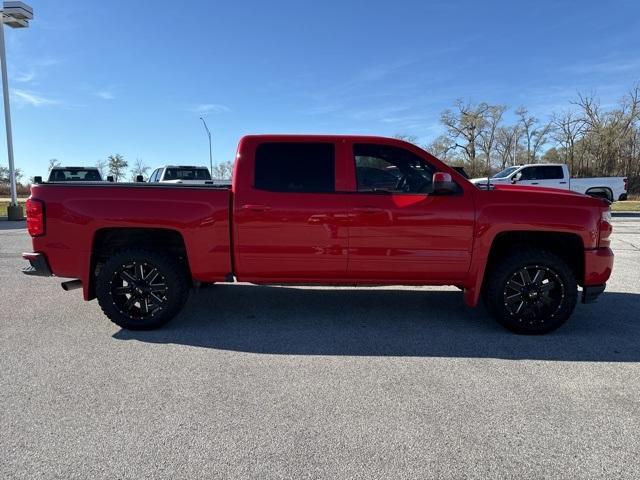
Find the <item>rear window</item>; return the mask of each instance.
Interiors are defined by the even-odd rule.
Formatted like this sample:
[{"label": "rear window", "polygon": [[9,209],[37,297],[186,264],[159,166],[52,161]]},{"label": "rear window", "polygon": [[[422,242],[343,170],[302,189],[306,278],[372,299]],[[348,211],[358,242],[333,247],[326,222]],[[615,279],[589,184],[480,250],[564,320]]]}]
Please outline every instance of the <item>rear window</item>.
[{"label": "rear window", "polygon": [[211,176],[207,168],[202,168],[176,167],[170,167],[166,169],[163,180],[211,180]]},{"label": "rear window", "polygon": [[335,191],[335,146],[331,143],[296,143],[275,142],[261,144],[257,147],[255,162],[255,188],[265,190],[283,192],[299,192],[318,193]]},{"label": "rear window", "polygon": [[66,169],[56,169],[58,168],[52,170],[49,177],[49,181],[55,182],[58,181],[100,181],[101,179],[98,170],[92,169],[74,169],[70,168]]},{"label": "rear window", "polygon": [[564,176],[562,166],[543,166],[538,168],[542,170],[542,179],[563,179]]}]

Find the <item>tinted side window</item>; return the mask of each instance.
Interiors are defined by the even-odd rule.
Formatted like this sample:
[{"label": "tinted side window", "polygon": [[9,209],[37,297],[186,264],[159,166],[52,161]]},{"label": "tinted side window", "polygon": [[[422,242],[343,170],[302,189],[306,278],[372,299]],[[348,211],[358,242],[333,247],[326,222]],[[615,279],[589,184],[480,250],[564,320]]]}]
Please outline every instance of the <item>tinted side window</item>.
[{"label": "tinted side window", "polygon": [[335,192],[335,146],[331,143],[296,143],[274,142],[260,144],[256,150],[255,167],[255,188],[272,191],[285,192]]},{"label": "tinted side window", "polygon": [[431,193],[433,169],[410,151],[400,148],[391,146],[371,144],[354,144],[354,154],[358,191],[362,192],[381,191],[404,193]]},{"label": "tinted side window", "polygon": [[541,175],[543,179],[563,179],[564,175],[563,174],[563,170],[561,166],[543,166],[537,168],[542,171],[542,175]]},{"label": "tinted side window", "polygon": [[522,172],[521,180],[538,180],[563,179],[563,171],[561,166],[536,166],[534,167],[528,167],[523,169]]}]

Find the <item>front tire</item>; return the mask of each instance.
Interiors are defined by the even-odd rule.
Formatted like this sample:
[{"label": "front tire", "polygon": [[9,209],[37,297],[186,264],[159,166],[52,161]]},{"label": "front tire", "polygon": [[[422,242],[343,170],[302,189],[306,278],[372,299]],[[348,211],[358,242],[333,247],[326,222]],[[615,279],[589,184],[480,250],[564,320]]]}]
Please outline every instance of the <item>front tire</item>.
[{"label": "front tire", "polygon": [[552,253],[541,249],[528,248],[520,251],[514,251],[505,255],[489,275],[485,291],[485,302],[489,310],[500,324],[511,331],[520,334],[544,334],[559,328],[571,315],[577,302],[577,284],[574,273],[564,260]]},{"label": "front tire", "polygon": [[132,330],[147,330],[157,328],[167,323],[180,311],[188,296],[187,270],[176,258],[173,258],[152,250],[126,250],[111,257],[103,264],[96,279],[96,295],[101,308],[110,320],[122,328]]}]

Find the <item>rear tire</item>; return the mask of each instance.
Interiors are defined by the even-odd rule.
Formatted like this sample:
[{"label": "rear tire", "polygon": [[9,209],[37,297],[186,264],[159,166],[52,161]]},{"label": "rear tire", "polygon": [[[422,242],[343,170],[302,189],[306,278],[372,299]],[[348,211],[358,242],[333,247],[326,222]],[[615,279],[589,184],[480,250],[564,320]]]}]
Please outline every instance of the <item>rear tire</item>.
[{"label": "rear tire", "polygon": [[167,323],[180,311],[188,296],[187,270],[177,259],[152,250],[130,249],[112,256],[102,266],[96,280],[96,295],[101,308],[110,320],[122,328],[132,330],[147,330],[157,328]]},{"label": "rear tire", "polygon": [[565,323],[572,313],[577,302],[577,283],[573,272],[564,260],[549,251],[533,248],[528,248],[510,252],[500,259],[498,264],[489,274],[484,295],[485,302],[490,312],[501,325],[515,333],[532,335],[549,333]]}]

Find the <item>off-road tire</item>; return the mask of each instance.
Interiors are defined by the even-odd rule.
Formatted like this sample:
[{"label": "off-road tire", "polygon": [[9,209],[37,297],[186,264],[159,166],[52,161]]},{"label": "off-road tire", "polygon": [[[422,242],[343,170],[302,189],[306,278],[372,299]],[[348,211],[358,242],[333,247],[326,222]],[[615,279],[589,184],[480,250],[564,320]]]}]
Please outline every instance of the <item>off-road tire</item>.
[{"label": "off-road tire", "polygon": [[[549,333],[564,324],[574,310],[578,296],[576,279],[572,270],[562,258],[546,250],[527,247],[511,251],[497,261],[496,266],[489,272],[483,294],[485,305],[498,322],[510,331],[520,334],[536,335]],[[536,283],[532,276],[542,278]],[[527,284],[527,279],[532,281]]]},{"label": "off-road tire", "polygon": [[[189,290],[187,269],[178,259],[157,251],[141,249],[128,249],[112,256],[103,264],[96,279],[95,288],[99,304],[105,315],[113,322],[122,328],[132,330],[148,330],[157,328],[169,322],[180,310],[187,299]],[[156,272],[156,276],[151,278]]]}]

